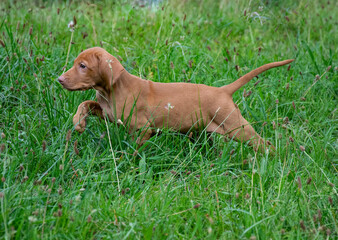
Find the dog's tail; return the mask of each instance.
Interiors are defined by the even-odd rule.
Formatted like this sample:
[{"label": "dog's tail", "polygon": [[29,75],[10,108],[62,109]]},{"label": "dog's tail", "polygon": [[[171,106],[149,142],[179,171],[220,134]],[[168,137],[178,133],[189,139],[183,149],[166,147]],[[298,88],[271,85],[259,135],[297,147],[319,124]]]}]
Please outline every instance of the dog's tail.
[{"label": "dog's tail", "polygon": [[294,59],[289,59],[291,60],[286,60],[278,62],[274,62],[272,63],[266,64],[246,74],[238,79],[234,82],[228,85],[221,87],[223,88],[231,95],[237,91],[239,89],[246,84],[252,79],[256,76],[265,71],[272,68],[282,66],[290,63],[294,61]]}]

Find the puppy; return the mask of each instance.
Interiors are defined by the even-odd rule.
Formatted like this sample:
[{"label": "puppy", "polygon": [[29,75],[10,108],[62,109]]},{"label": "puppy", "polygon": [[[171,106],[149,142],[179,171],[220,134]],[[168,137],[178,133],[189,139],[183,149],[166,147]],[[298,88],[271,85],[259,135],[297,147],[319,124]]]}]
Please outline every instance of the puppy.
[{"label": "puppy", "polygon": [[185,133],[191,130],[199,130],[204,129],[208,132],[215,132],[243,142],[248,140],[255,150],[266,148],[265,141],[257,134],[253,128],[242,116],[237,106],[233,101],[232,95],[257,75],[269,69],[291,63],[294,60],[288,60],[266,64],[246,74],[230,84],[222,87],[212,87],[201,84],[183,83],[160,83],[142,79],[127,72],[117,59],[102,48],[94,47],[84,51],[75,59],[73,67],[57,79],[65,89],[72,91],[96,89],[97,102],[92,100],[81,102],[73,119],[75,130],[81,133],[85,130],[87,115],[95,115],[102,118],[106,117],[111,121],[120,121],[121,117],[130,118],[129,130],[131,133],[137,130],[141,130],[140,138],[136,141],[141,145],[148,140],[157,128],[168,128]]}]

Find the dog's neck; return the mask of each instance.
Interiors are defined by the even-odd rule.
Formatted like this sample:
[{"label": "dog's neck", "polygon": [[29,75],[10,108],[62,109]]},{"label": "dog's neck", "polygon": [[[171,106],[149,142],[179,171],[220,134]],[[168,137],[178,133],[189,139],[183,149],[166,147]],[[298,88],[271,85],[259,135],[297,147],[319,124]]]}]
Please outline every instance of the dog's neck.
[{"label": "dog's neck", "polygon": [[[116,109],[116,102],[124,102],[126,97],[130,94],[130,89],[132,89],[133,84],[133,80],[132,80],[134,76],[130,74],[123,68],[119,68],[117,69],[113,68],[111,69],[120,71],[116,74],[113,73],[113,85],[107,84],[104,86],[96,88],[97,93],[96,94],[97,99],[101,107],[108,116],[111,121],[115,121],[120,118],[121,109]],[[115,119],[115,115],[116,117],[117,119]]]}]

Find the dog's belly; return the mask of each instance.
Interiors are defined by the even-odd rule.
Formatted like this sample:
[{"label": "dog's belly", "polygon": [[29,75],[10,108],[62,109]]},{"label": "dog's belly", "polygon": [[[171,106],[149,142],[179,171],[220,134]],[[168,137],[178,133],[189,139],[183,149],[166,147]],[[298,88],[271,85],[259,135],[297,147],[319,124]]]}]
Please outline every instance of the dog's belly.
[{"label": "dog's belly", "polygon": [[193,110],[191,109],[179,109],[179,106],[170,105],[166,105],[163,109],[159,109],[159,107],[151,107],[148,116],[147,115],[148,120],[154,128],[168,128],[173,129],[177,131],[183,132],[187,132],[192,129],[196,129],[200,130],[207,126],[210,121],[207,115],[206,117],[202,110],[198,108]]}]

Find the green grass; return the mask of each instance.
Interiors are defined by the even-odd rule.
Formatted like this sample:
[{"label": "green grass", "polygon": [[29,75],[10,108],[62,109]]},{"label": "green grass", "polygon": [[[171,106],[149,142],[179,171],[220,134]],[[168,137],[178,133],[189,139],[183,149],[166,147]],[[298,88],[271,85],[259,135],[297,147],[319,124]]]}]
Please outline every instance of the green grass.
[{"label": "green grass", "polygon": [[[73,1],[35,1],[42,3],[36,5],[28,1],[1,1],[0,6],[0,63],[0,163],[1,167],[0,198],[1,204],[0,239],[58,239],[62,238],[81,239],[166,239],[337,239],[337,221],[337,91],[338,87],[337,62],[337,3],[325,1],[272,1],[182,1],[165,2],[143,7],[133,3],[120,2],[112,4],[109,0],[90,4]],[[253,94],[244,98],[242,89],[233,96],[244,116],[263,137],[273,142],[277,149],[276,155],[256,154],[250,146],[233,141],[225,141],[222,136],[195,133],[193,138],[165,129],[137,152],[135,143],[124,128],[108,122],[109,137],[105,121],[91,117],[86,130],[81,136],[73,129],[72,118],[79,104],[84,100],[95,99],[95,91],[71,92],[64,90],[56,80],[63,71],[71,41],[67,70],[81,50],[94,46],[101,46],[119,58],[128,71],[140,77],[160,82],[174,82],[187,81],[215,86],[226,85],[252,69],[272,61],[296,58],[292,65],[270,70],[259,76],[260,81],[256,86],[254,80],[244,87]],[[78,22],[72,35],[67,25],[74,17]],[[70,129],[71,139],[65,139]],[[317,73],[321,79],[315,81]],[[290,120],[284,124],[285,116]]]}]

